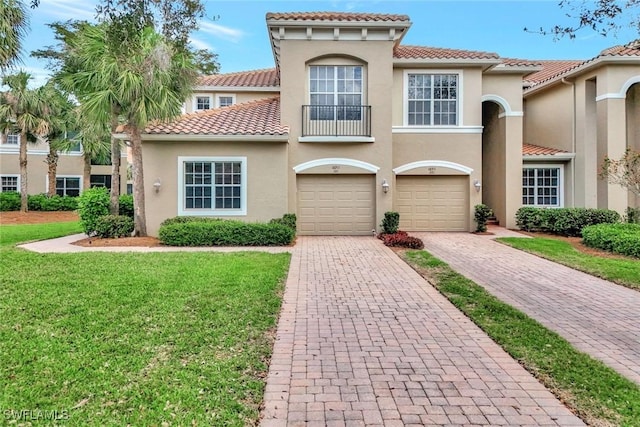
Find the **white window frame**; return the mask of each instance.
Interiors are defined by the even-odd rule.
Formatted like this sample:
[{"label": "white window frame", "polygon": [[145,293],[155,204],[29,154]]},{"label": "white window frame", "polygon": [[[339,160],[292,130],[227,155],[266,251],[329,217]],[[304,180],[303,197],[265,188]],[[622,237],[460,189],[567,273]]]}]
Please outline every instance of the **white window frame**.
[{"label": "white window frame", "polygon": [[[520,180],[522,183],[524,169],[559,169],[558,178],[558,205],[546,205],[537,203],[537,195],[534,195],[534,204],[526,204],[522,203],[522,206],[533,207],[558,208],[564,207],[564,171],[565,165],[563,164],[554,163],[540,164],[524,163],[522,169]],[[537,181],[534,188],[537,189]],[[525,186],[521,185],[521,190]],[[525,196],[521,196],[521,198]]]},{"label": "white window frame", "polygon": [[[357,95],[359,92],[339,92],[337,85],[337,67],[359,67],[361,70],[361,74],[360,81],[361,85],[359,94],[360,96],[360,102],[359,107],[366,106],[366,94],[367,83],[366,76],[366,68],[364,64],[358,63],[311,63],[307,68],[307,82],[308,88],[307,92],[308,102],[309,105],[324,105],[337,107],[340,95]],[[334,69],[334,88],[332,92],[327,91],[323,92],[318,91],[314,92],[311,91],[311,71],[313,67],[330,67]],[[314,94],[331,94],[334,98],[334,104],[313,104],[310,97]],[[337,118],[337,110],[335,110],[336,115],[333,119],[311,118],[313,120],[348,121],[353,120],[358,121],[362,119],[353,119]],[[350,105],[344,105],[344,107],[348,107]],[[363,110],[359,110],[361,115]]]},{"label": "white window frame", "polygon": [[[178,216],[247,216],[247,157],[241,156],[220,157],[178,156]],[[187,209],[185,206],[185,192],[184,165],[189,162],[240,162],[241,166],[241,180],[240,203],[240,209],[215,209],[215,203],[212,203],[212,208],[202,209]]]},{"label": "white window frame", "polygon": [[194,112],[209,111],[206,109],[198,109],[198,98],[208,98],[209,102],[209,110],[214,108],[213,100],[213,96],[210,94],[204,94],[200,93],[202,94],[194,94],[193,99],[193,103],[192,107]]},{"label": "white window frame", "polygon": [[216,105],[215,103],[216,108],[222,108],[220,100],[222,98],[231,98],[231,102],[232,103],[227,106],[235,105],[236,103],[236,95],[234,94],[216,94],[215,99]]},{"label": "white window frame", "polygon": [[[463,70],[457,69],[409,69],[404,71],[403,76],[403,127],[428,128],[457,128],[462,127],[464,123],[463,118],[463,103],[464,95]],[[451,125],[409,125],[409,75],[413,74],[434,75],[452,74],[457,76],[456,118],[458,123]]]},{"label": "white window frame", "polygon": [[[21,135],[19,134],[9,133],[11,134],[5,134],[2,143],[4,145],[12,147],[19,147],[20,145]],[[18,141],[15,143],[9,143],[9,137],[15,138]]]},{"label": "white window frame", "polygon": [[[20,175],[16,174],[3,174],[1,175],[0,176],[0,192],[5,192],[5,191],[2,186],[2,182],[1,179],[4,178],[17,178],[16,190],[15,191],[20,192]],[[13,191],[15,190],[5,190],[8,191]]]},{"label": "white window frame", "polygon": [[[83,190],[83,176],[81,175],[56,175],[56,179],[61,178],[67,179],[68,178],[78,178],[79,180],[79,194],[81,194]],[[48,190],[49,182],[49,177],[50,176],[46,175],[45,180],[45,188],[44,190],[45,194]],[[65,186],[65,194],[66,192],[66,184]],[[56,187],[56,194],[57,192],[57,185]]]}]

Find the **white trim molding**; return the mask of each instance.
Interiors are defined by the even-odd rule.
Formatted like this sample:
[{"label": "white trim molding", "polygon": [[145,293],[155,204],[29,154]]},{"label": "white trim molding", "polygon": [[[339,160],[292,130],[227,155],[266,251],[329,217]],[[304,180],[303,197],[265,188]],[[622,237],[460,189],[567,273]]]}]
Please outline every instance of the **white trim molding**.
[{"label": "white trim molding", "polygon": [[422,161],[418,161],[406,164],[393,169],[393,172],[397,175],[410,170],[418,168],[427,167],[439,167],[451,169],[461,172],[469,176],[473,171],[473,169],[463,165],[456,163],[448,161],[440,160],[424,160]]},{"label": "white trim molding", "polygon": [[524,117],[524,111],[513,111],[510,105],[507,100],[502,97],[498,95],[492,94],[486,94],[481,97],[481,102],[494,102],[501,106],[504,112],[499,113],[498,118],[508,117]]},{"label": "white trim molding", "polygon": [[627,92],[633,84],[640,83],[640,75],[634,76],[630,78],[623,84],[619,93],[608,93],[600,95],[596,97],[596,101],[599,101],[607,99],[626,99]]},{"label": "white trim molding", "polygon": [[483,131],[483,126],[435,126],[427,127],[405,126],[392,126],[392,133],[405,134],[481,134]]},{"label": "white trim molding", "polygon": [[[178,216],[209,216],[213,217],[228,216],[247,216],[247,188],[248,184],[247,165],[247,157],[243,156],[233,156],[225,157],[217,156],[213,157],[205,156],[178,156],[178,175],[177,179],[178,183],[177,200]],[[215,209],[215,184],[212,176],[212,207],[200,209],[185,209],[185,196],[184,167],[185,162],[240,162],[241,166],[240,174],[241,172],[240,209]],[[162,175],[158,178],[162,179]]]},{"label": "white trim molding", "polygon": [[350,166],[362,169],[367,171],[371,173],[376,173],[380,168],[372,164],[358,160],[345,158],[323,158],[305,162],[293,167],[293,170],[297,173],[301,172],[314,167],[331,165],[335,165]]}]

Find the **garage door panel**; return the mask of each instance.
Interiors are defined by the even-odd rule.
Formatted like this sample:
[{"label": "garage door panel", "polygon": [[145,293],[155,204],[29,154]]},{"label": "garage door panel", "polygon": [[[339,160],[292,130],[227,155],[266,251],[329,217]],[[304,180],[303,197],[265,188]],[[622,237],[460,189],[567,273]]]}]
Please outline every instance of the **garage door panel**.
[{"label": "garage door panel", "polygon": [[375,216],[375,203],[374,199],[375,180],[373,175],[299,175],[297,179],[298,193],[298,229],[301,234],[339,235],[352,234],[370,234],[373,227]]},{"label": "garage door panel", "polygon": [[468,176],[398,176],[396,183],[397,189],[395,203],[395,208],[400,214],[400,228],[409,231],[466,231],[468,227],[467,215],[468,209]]}]

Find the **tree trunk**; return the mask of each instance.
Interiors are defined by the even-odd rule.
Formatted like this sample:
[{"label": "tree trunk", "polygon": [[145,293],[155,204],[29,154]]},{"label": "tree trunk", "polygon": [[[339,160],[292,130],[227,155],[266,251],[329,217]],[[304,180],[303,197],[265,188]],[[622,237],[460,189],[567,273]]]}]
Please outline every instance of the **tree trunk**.
[{"label": "tree trunk", "polygon": [[144,181],[142,151],[142,144],[140,130],[137,126],[131,126],[129,134],[131,138],[132,157],[133,165],[133,190],[134,212],[134,227],[133,236],[147,236],[146,222],[145,203]]},{"label": "tree trunk", "polygon": [[26,133],[20,133],[19,150],[20,179],[21,208],[21,212],[28,212],[28,204],[27,181],[27,137]]},{"label": "tree trunk", "polygon": [[111,123],[111,151],[112,173],[110,195],[110,213],[113,215],[119,215],[119,201],[121,182],[120,178],[121,158],[121,143],[119,139],[114,138],[113,134],[115,133],[118,125],[118,115],[113,113]]},{"label": "tree trunk", "polygon": [[83,190],[89,189],[90,188],[91,174],[92,165],[91,164],[91,155],[85,152],[83,154]]},{"label": "tree trunk", "polygon": [[46,158],[46,162],[48,166],[48,188],[47,193],[48,197],[53,197],[56,193],[56,181],[58,156],[57,151],[53,145],[49,142],[49,152]]}]

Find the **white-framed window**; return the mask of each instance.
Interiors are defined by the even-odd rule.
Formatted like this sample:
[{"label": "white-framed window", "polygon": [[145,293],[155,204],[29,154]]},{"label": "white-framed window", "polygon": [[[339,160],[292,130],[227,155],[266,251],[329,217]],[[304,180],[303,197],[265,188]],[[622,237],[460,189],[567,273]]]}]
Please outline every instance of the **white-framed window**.
[{"label": "white-framed window", "polygon": [[13,191],[20,192],[20,179],[19,175],[0,175],[0,192],[6,192]]},{"label": "white-framed window", "polygon": [[178,157],[178,215],[224,216],[246,215],[247,207],[247,157]]},{"label": "white-framed window", "polygon": [[198,94],[194,96],[194,100],[193,111],[201,111],[210,110],[212,107],[212,96],[204,94]]},{"label": "white-framed window", "polygon": [[550,207],[563,207],[563,165],[524,165],[522,175],[522,204],[525,206]]},{"label": "white-framed window", "polygon": [[404,73],[404,126],[458,126],[462,124],[460,115],[462,73],[458,71],[442,70],[437,71],[409,70]]},{"label": "white-framed window", "polygon": [[312,65],[309,69],[309,100],[311,105],[310,120],[361,120],[363,97],[363,67],[359,65]]},{"label": "white-framed window", "polygon": [[217,94],[216,97],[216,108],[218,108],[230,106],[235,104],[236,102],[236,98],[234,94]]},{"label": "white-framed window", "polygon": [[[56,178],[56,194],[60,196],[79,196],[82,188],[82,176],[62,176],[58,175]],[[48,186],[48,176],[47,178],[47,188]]]},{"label": "white-framed window", "polygon": [[6,134],[4,139],[3,141],[3,145],[18,147],[20,143],[20,135],[18,134]]}]

